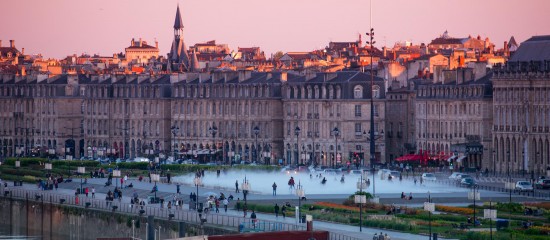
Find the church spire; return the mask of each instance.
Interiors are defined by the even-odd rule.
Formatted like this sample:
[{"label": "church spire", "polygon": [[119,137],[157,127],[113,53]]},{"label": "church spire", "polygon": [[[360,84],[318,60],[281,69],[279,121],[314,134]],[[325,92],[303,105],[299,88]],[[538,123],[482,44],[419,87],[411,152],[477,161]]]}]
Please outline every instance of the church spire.
[{"label": "church spire", "polygon": [[180,9],[178,3],[177,9],[174,26],[174,39],[169,56],[172,63],[172,70],[178,71],[180,72],[185,71],[189,71],[189,67],[190,61],[186,46],[184,42],[183,31],[183,22],[182,22]]},{"label": "church spire", "polygon": [[179,5],[178,3],[176,15],[175,17],[174,28],[174,30],[184,29],[180,11]]}]

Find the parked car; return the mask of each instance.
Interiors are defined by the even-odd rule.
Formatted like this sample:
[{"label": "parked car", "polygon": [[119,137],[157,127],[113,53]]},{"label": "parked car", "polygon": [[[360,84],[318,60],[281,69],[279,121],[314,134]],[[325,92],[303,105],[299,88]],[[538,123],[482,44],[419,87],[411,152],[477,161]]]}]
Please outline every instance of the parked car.
[{"label": "parked car", "polygon": [[535,188],[538,189],[546,189],[550,188],[550,179],[540,179],[535,182]]},{"label": "parked car", "polygon": [[397,171],[390,171],[389,175],[393,178],[396,179],[398,179],[401,174],[401,172]]},{"label": "parked car", "polygon": [[432,173],[423,173],[421,177],[424,181],[436,181],[436,176]]},{"label": "parked car", "polygon": [[464,186],[470,187],[476,185],[476,183],[474,179],[470,177],[468,178],[463,178],[460,182],[461,185]]},{"label": "parked car", "polygon": [[458,180],[456,181],[461,181],[466,178],[470,178],[474,179],[468,174],[459,174],[456,179]]},{"label": "parked car", "polygon": [[533,191],[533,187],[531,183],[527,181],[517,181],[516,184],[515,188],[516,190],[521,192],[526,191]]},{"label": "parked car", "polygon": [[458,180],[460,175],[463,173],[457,172],[453,172],[448,178],[452,180]]}]

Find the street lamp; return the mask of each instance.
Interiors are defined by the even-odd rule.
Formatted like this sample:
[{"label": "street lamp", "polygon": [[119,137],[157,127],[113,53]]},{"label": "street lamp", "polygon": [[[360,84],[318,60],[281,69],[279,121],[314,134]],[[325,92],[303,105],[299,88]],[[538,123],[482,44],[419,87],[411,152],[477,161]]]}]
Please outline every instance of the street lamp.
[{"label": "street lamp", "polygon": [[[208,132],[212,135],[213,139],[213,147],[215,144],[215,135],[216,135],[218,130],[217,127],[213,126],[214,127],[209,127]],[[210,161],[212,161],[212,155],[211,151],[212,147],[210,149]]]},{"label": "street lamp", "polygon": [[202,181],[200,177],[196,175],[193,181],[194,185],[195,183],[196,188],[196,192],[197,196],[196,194],[195,204],[195,208],[198,212],[199,209],[198,208],[198,203],[199,189],[199,185],[203,184],[202,183]]},{"label": "street lamp", "polygon": [[297,215],[299,224],[301,221],[301,198],[305,196],[304,194],[304,190],[300,182],[300,180],[298,186],[297,184],[296,193],[296,197],[297,195],[299,202],[298,213]]},{"label": "street lamp", "polygon": [[253,131],[255,135],[255,146],[254,151],[255,149],[256,163],[258,160],[257,161],[258,156],[258,145],[257,143],[258,137],[260,130],[258,126],[255,126],[253,129]]},{"label": "street lamp", "polygon": [[472,191],[468,193],[468,198],[472,200],[473,200],[474,207],[473,216],[473,222],[474,226],[476,225],[475,220],[476,222],[476,200],[480,200],[480,194],[478,190],[477,190],[479,186],[476,184],[475,184],[471,186]]},{"label": "street lamp", "polygon": [[367,41],[366,44],[369,44],[371,49],[370,56],[370,75],[371,91],[370,96],[371,94],[370,103],[370,129],[369,133],[370,137],[370,154],[371,168],[373,175],[373,197],[375,197],[374,173],[375,169],[374,167],[375,159],[375,142],[374,119],[374,104],[373,100],[374,96],[374,83],[373,62],[374,46],[372,46],[376,43],[374,40],[374,29],[370,27],[370,31],[366,35],[370,37],[370,41]]},{"label": "street lamp", "polygon": [[296,141],[297,142],[296,149],[298,153],[298,155],[296,159],[296,165],[298,165],[299,159],[298,161],[299,155],[299,137],[301,130],[298,125],[297,127],[296,125],[295,129]]},{"label": "street lamp", "polygon": [[357,188],[359,189],[359,194],[356,194],[355,197],[355,203],[360,205],[360,232],[362,232],[362,205],[366,203],[366,196],[367,195],[363,194],[363,189],[366,188],[367,188],[367,184],[364,182],[363,177],[363,172],[361,172],[360,180],[357,184]]},{"label": "street lamp", "polygon": [[335,137],[335,143],[334,158],[332,162],[332,168],[336,167],[335,166],[335,162],[337,157],[338,144],[338,142],[337,140],[340,133],[339,129],[337,128],[339,127],[335,127],[332,131],[332,132]]},{"label": "street lamp", "polygon": [[177,134],[179,131],[179,127],[175,126],[172,126],[171,129],[171,131],[173,135],[173,143],[172,145],[174,149],[173,150],[173,157],[174,159],[172,160],[176,161],[176,150],[177,148],[176,139],[175,139]]},{"label": "street lamp", "polygon": [[435,204],[431,202],[431,194],[429,190],[428,193],[428,202],[425,202],[424,205],[424,210],[429,212],[429,240],[433,239],[432,238],[431,220],[431,216],[433,211],[435,211]]}]

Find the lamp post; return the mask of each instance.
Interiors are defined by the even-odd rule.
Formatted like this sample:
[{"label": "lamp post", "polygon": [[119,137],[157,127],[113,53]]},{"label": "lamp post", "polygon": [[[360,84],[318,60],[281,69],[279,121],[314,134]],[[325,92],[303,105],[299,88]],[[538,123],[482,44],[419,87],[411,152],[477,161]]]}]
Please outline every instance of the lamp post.
[{"label": "lamp post", "polygon": [[195,208],[198,212],[199,209],[198,208],[198,203],[199,189],[199,185],[203,184],[202,183],[202,181],[200,177],[199,176],[195,176],[195,177],[193,181],[196,187],[196,192],[197,196],[196,194],[195,204]]},{"label": "lamp post", "polygon": [[374,154],[375,156],[375,142],[374,119],[374,104],[373,100],[374,96],[374,83],[373,64],[373,60],[374,46],[372,46],[376,43],[374,40],[374,29],[371,27],[369,32],[365,34],[370,37],[370,41],[367,41],[366,44],[369,44],[371,49],[370,56],[370,75],[371,91],[370,96],[371,94],[370,103],[370,129],[369,133],[370,137],[370,154],[371,168],[373,176],[373,197],[375,197],[374,178],[375,180],[374,173],[375,169],[374,167],[375,159]]},{"label": "lamp post", "polygon": [[297,127],[296,125],[295,129],[296,141],[297,142],[296,149],[298,153],[297,155],[298,155],[296,159],[296,165],[298,165],[299,151],[299,137],[301,130],[298,125]]},{"label": "lamp post", "polygon": [[477,190],[479,186],[476,184],[475,184],[471,186],[472,190],[468,195],[468,198],[473,200],[474,207],[473,216],[473,220],[474,226],[476,225],[475,220],[476,222],[476,200],[480,200],[480,194],[478,190]]},{"label": "lamp post", "polygon": [[173,135],[173,140],[172,145],[174,149],[173,150],[173,159],[174,157],[173,161],[176,161],[176,151],[177,147],[176,140],[176,136],[179,131],[179,127],[175,126],[172,126],[171,129],[171,131]]},{"label": "lamp post", "polygon": [[337,157],[338,144],[338,142],[337,140],[340,133],[339,129],[337,128],[339,127],[335,127],[332,131],[332,132],[335,137],[335,145],[334,158],[332,162],[332,168],[336,167],[335,166],[335,162]]},{"label": "lamp post", "polygon": [[[215,137],[217,133],[218,130],[217,127],[213,126],[214,127],[209,127],[208,132],[212,135],[213,139],[213,147],[215,144]],[[212,155],[211,151],[212,147],[210,149],[210,160],[212,163]]]},{"label": "lamp post", "polygon": [[[373,199],[376,200],[375,195],[375,151],[374,146],[375,141],[379,139],[384,136],[384,131],[382,130],[381,132],[369,130],[367,137],[367,140],[371,141],[370,142],[370,154],[371,168],[373,180]],[[374,123],[375,122],[371,121],[371,127],[373,127]]]},{"label": "lamp post", "polygon": [[431,220],[431,216],[433,211],[435,211],[435,203],[434,205],[431,201],[431,194],[429,190],[428,193],[428,202],[425,202],[424,205],[424,210],[429,212],[429,240],[433,239],[432,238]]},{"label": "lamp post", "polygon": [[359,203],[360,207],[360,232],[362,232],[362,205],[366,203],[366,195],[363,194],[363,189],[366,188],[367,188],[367,184],[364,182],[363,177],[363,172],[361,172],[360,180],[357,184],[357,188],[359,189],[359,194],[356,194],[355,197],[355,203]]},{"label": "lamp post", "polygon": [[303,185],[302,187],[300,180],[298,186],[297,184],[296,192],[296,196],[297,196],[299,201],[299,205],[297,211],[298,211],[297,218],[298,216],[298,221],[300,224],[301,220],[301,200],[303,196],[304,198],[304,192]]},{"label": "lamp post", "polygon": [[258,142],[258,137],[260,130],[258,126],[255,126],[253,129],[253,131],[255,135],[255,149],[254,147],[255,152],[256,162],[258,161],[258,145],[257,140]]},{"label": "lamp post", "polygon": [[83,174],[85,174],[85,167],[81,166],[82,167],[78,167],[77,172],[79,173],[80,177],[80,188],[79,193],[81,194],[83,193],[82,188],[83,183],[82,180]]}]

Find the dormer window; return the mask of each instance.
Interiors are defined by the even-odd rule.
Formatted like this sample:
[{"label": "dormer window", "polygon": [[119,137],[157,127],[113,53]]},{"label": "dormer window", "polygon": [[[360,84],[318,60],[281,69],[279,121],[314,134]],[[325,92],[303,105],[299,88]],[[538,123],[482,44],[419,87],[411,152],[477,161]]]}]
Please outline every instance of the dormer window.
[{"label": "dormer window", "polygon": [[363,87],[359,85],[358,85],[354,87],[354,99],[362,99],[363,97]]},{"label": "dormer window", "polygon": [[373,98],[380,98],[380,87],[378,85],[374,85],[372,89]]}]

